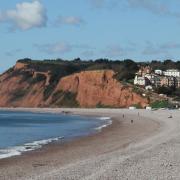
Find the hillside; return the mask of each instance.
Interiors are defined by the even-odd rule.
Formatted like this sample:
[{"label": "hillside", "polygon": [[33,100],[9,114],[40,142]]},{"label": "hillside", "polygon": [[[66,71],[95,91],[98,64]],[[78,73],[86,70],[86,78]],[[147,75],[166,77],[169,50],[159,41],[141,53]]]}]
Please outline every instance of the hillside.
[{"label": "hillside", "polygon": [[[0,77],[0,106],[3,107],[128,107],[132,105],[138,105],[143,107],[148,104],[148,100],[140,95],[134,92],[132,87],[121,83],[118,78],[123,76],[127,72],[123,73],[123,68],[129,63],[130,67],[135,65],[131,62],[118,62],[111,63],[111,67],[108,68],[107,63],[94,63],[90,61],[86,62],[70,61],[72,62],[58,61],[33,61],[25,59],[17,62],[15,66],[4,73]],[[130,78],[132,72],[128,74]],[[116,72],[115,68],[119,68]]]}]

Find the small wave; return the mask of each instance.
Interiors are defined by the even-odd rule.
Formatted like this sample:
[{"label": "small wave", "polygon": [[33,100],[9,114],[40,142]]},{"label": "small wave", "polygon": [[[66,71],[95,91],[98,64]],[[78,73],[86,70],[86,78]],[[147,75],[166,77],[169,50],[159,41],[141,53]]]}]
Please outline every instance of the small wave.
[{"label": "small wave", "polygon": [[100,131],[102,130],[102,129],[107,127],[112,124],[112,122],[111,117],[100,117],[97,119],[105,121],[105,124],[102,125],[94,129]]},{"label": "small wave", "polygon": [[100,117],[97,119],[104,120],[110,120],[112,118],[108,117]]},{"label": "small wave", "polygon": [[[52,138],[44,140],[35,141],[30,143],[25,143],[25,144],[21,146],[17,146],[11,147],[4,149],[0,149],[0,159],[9,158],[14,156],[18,156],[25,152],[27,152],[35,150],[41,148],[43,146],[53,142],[56,141],[63,139],[65,138],[63,137],[59,137],[55,138]],[[102,121],[102,125],[100,126],[95,128],[96,131],[100,131],[104,128],[105,128],[113,123],[112,122],[112,121],[110,117],[99,117],[95,118]]]},{"label": "small wave", "polygon": [[26,152],[38,149],[42,147],[42,146],[64,138],[65,137],[58,137],[56,138],[52,138],[45,140],[43,140],[35,141],[31,143],[27,143],[21,146],[17,146],[10,148],[4,149],[0,149],[0,159],[8,158],[9,157],[21,155],[24,152]]}]

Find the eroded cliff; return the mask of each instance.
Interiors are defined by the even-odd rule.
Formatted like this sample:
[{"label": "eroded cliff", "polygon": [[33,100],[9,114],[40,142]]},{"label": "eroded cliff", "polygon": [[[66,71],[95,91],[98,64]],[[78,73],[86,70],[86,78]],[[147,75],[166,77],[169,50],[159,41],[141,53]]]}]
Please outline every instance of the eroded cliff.
[{"label": "eroded cliff", "polygon": [[[41,68],[35,68],[26,64],[21,63],[17,63],[14,68],[11,69],[0,76],[0,106],[3,107],[127,107],[137,104],[143,107],[148,106],[148,100],[140,95],[134,92],[131,86],[124,85],[115,79],[115,72],[111,70],[102,70],[84,71],[66,76],[64,75],[59,76],[55,74],[56,76],[47,68],[42,71]],[[52,81],[52,77],[56,79],[56,81]]]},{"label": "eroded cliff", "polygon": [[62,78],[59,82],[55,90],[56,93],[60,90],[65,91],[69,91],[75,94],[77,94],[76,99],[81,107],[95,107],[99,106],[99,107],[103,106],[116,107],[128,107],[132,105],[138,104],[143,107],[147,105],[148,103],[147,99],[146,99],[139,95],[134,92],[133,92],[132,88],[126,85],[124,85],[117,81],[114,77],[115,73],[111,70],[101,70],[97,71],[86,71],[78,73]]}]

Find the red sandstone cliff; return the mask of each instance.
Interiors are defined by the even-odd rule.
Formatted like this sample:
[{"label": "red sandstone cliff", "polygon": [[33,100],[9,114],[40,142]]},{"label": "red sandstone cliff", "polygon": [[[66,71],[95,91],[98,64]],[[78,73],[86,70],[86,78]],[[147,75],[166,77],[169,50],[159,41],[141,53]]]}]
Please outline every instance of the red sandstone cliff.
[{"label": "red sandstone cliff", "polygon": [[109,70],[102,70],[100,71],[87,71],[68,76],[61,79],[58,84],[55,91],[61,90],[65,91],[69,91],[77,94],[76,100],[78,101],[81,107],[96,107],[97,104],[106,105],[104,106],[121,107],[128,107],[134,104],[139,104],[143,107],[147,105],[148,104],[147,99],[144,98],[137,94],[133,92],[131,87],[125,86],[118,82],[114,77],[115,73],[113,71]]},{"label": "red sandstone cliff", "polygon": [[[41,107],[48,106],[52,107],[63,106],[64,101],[67,107],[69,105],[68,101],[69,95],[66,98],[67,92],[71,93],[75,95],[74,100],[82,107],[96,107],[97,105],[113,107],[128,107],[135,104],[139,104],[143,107],[147,105],[148,103],[147,99],[142,97],[142,96],[133,92],[132,88],[128,86],[125,86],[119,82],[114,78],[115,73],[111,70],[91,71],[86,71],[78,73],[61,78],[47,99],[44,98],[44,92],[49,84],[50,76],[49,72],[45,73],[35,72],[31,69],[27,69],[26,65],[21,63],[16,65],[10,72],[7,72],[0,76],[0,107]],[[34,79],[38,74],[44,75],[44,80],[32,84],[33,77]],[[24,80],[24,74],[27,75],[27,72],[30,79]],[[54,102],[61,100],[60,105]],[[56,96],[59,92],[60,96]]]},{"label": "red sandstone cliff", "polygon": [[43,96],[44,84],[43,82],[35,84],[32,86],[30,86],[28,82],[21,82],[22,80],[22,76],[18,76],[20,77],[13,77],[5,79],[4,81],[0,82],[0,107],[37,107],[41,106],[41,103],[43,103]]}]

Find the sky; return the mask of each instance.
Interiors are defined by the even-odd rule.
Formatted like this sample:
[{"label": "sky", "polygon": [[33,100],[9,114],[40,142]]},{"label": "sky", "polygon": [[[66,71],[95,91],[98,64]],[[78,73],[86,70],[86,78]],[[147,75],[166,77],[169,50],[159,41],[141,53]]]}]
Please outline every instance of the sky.
[{"label": "sky", "polygon": [[159,60],[169,59],[180,60],[180,1],[178,0],[13,0],[9,1],[5,0],[0,0],[0,72],[4,71],[8,68],[14,65],[17,60],[22,58],[43,59],[54,59],[58,58],[67,59],[73,59],[79,57],[82,59],[91,59],[106,58],[123,60],[129,58],[138,61],[148,61],[156,59]]}]

